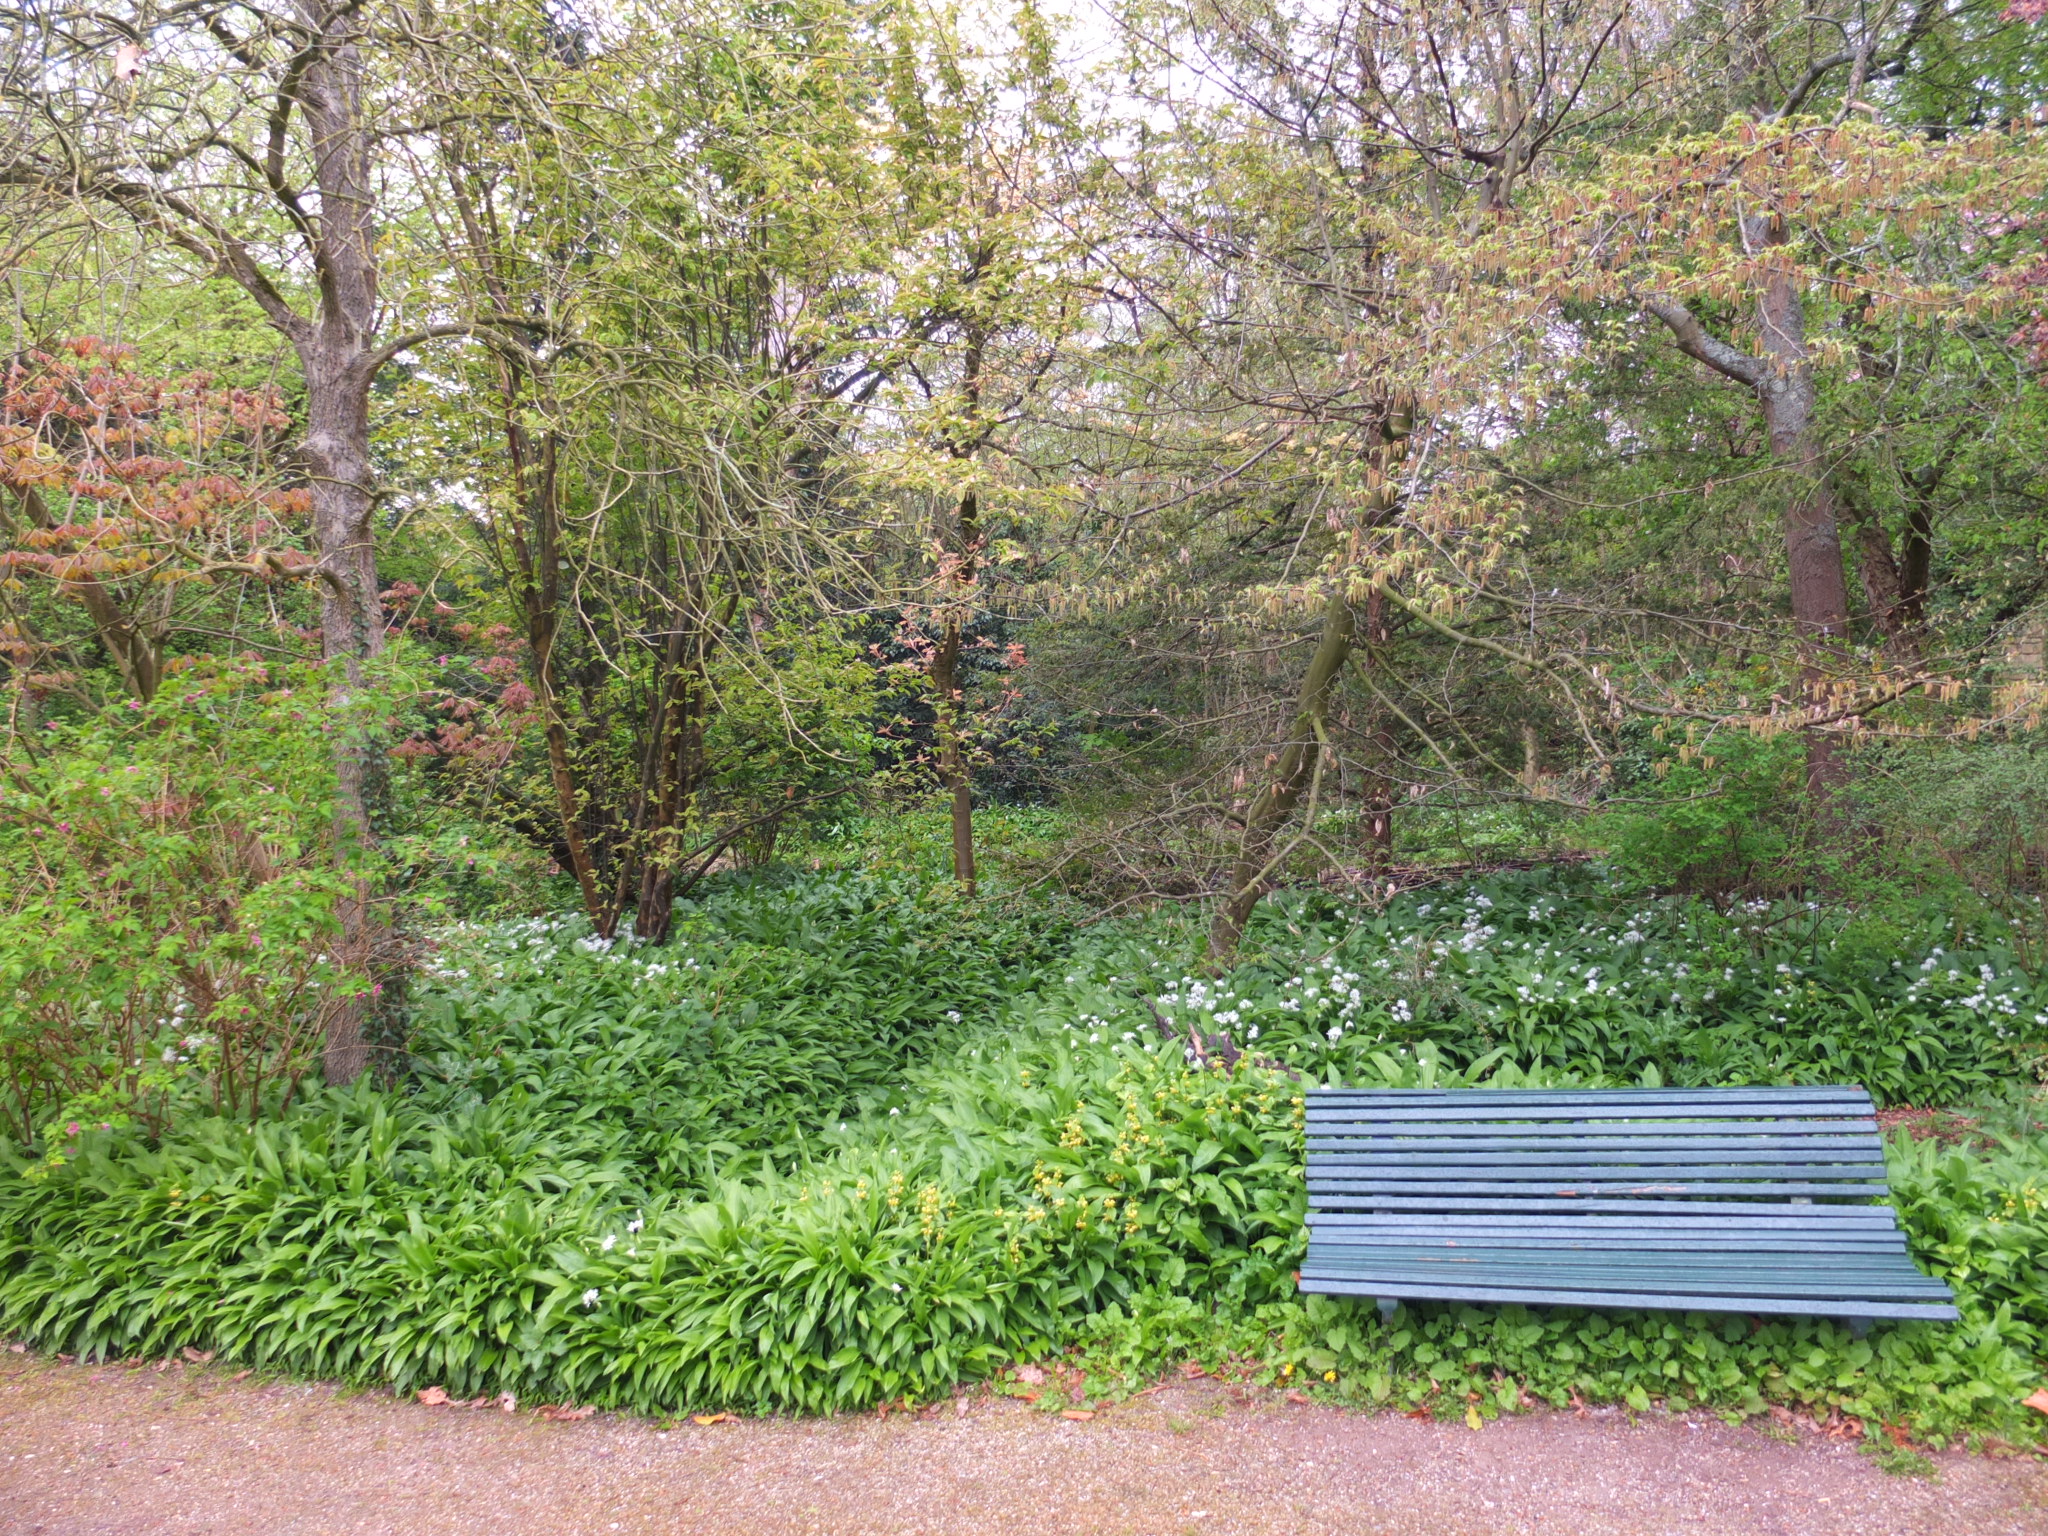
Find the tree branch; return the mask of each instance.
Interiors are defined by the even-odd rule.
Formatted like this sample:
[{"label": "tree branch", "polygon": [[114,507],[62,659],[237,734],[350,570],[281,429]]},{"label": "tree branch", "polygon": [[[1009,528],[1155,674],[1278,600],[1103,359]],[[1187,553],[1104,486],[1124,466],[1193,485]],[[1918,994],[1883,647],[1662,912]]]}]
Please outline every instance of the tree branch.
[{"label": "tree branch", "polygon": [[485,340],[502,347],[519,352],[526,361],[532,360],[526,348],[507,332],[512,329],[526,329],[538,332],[547,329],[541,323],[521,320],[514,317],[496,317],[486,321],[437,323],[395,338],[361,357],[356,365],[366,378],[372,377],[398,355],[431,340],[455,337],[467,337]]},{"label": "tree branch", "polygon": [[1726,376],[1753,389],[1759,387],[1767,375],[1768,364],[1760,357],[1742,351],[1711,335],[1683,303],[1662,295],[1651,294],[1642,300],[1643,307],[1669,329],[1681,350]]}]

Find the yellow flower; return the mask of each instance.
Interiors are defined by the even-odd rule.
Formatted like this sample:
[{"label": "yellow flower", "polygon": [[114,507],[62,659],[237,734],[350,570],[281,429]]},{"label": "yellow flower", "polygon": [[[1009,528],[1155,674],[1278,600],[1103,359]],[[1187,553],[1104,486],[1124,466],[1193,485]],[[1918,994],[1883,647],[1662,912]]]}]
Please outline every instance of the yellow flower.
[{"label": "yellow flower", "polygon": [[1323,1377],[1324,1381],[1332,1383],[1336,1381],[1337,1377],[1335,1370],[1329,1370],[1324,1373]]}]

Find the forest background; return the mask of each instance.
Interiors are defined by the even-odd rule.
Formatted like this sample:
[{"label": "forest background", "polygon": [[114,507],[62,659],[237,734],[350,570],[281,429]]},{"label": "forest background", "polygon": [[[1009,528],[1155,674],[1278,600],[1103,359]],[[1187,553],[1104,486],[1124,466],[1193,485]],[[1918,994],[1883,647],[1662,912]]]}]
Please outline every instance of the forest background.
[{"label": "forest background", "polygon": [[[516,917],[547,955],[633,955],[636,974],[699,966],[692,932],[804,950],[746,903],[772,888],[833,935],[863,911],[950,969],[875,1038],[762,1079],[672,1147],[632,1151],[636,1196],[746,1175],[785,1094],[828,1125],[977,1006],[992,1017],[1087,927],[1150,914],[1184,938],[1175,1007],[1306,931],[1408,933],[1443,880],[1539,866],[1535,901],[1676,901],[1610,932],[1720,923],[1759,964],[1780,940],[1880,966],[1985,949],[1966,1047],[1912,995],[1866,1007],[1869,1053],[1768,1010],[1713,1039],[1568,1010],[1471,1033],[1472,998],[1388,994],[1380,1037],[1466,1069],[1754,1080],[1849,1068],[1889,1099],[1947,1102],[2027,1076],[2021,994],[2048,944],[2048,674],[2048,249],[2048,40],[2038,3],[1132,4],[1074,14],[822,0],[589,7],[332,0],[90,7],[48,0],[0,21],[0,223],[9,329],[0,425],[0,1075],[23,1186],[48,1192],[89,1155],[182,1202],[180,1178],[135,1172],[183,1122],[278,1124],[437,1078],[470,1085],[532,1009],[469,996],[463,954]],[[19,1239],[15,1323],[112,1349],[108,1304],[48,1312],[47,1238]],[[1025,1306],[1036,1339],[1187,1264],[1177,1250]],[[717,983],[708,1029],[795,986],[745,971]],[[1238,1013],[1206,1004],[1188,1060],[1252,1049]],[[689,1390],[765,1403],[837,1401],[794,1365],[786,1382]],[[1289,1241],[1230,1217],[1242,1246],[1267,1284]],[[927,1355],[848,1400],[958,1375]],[[844,898],[842,869],[918,893]],[[610,1384],[616,1399],[666,1402],[674,1384]],[[1139,1026],[1179,1038],[1154,989]]]}]

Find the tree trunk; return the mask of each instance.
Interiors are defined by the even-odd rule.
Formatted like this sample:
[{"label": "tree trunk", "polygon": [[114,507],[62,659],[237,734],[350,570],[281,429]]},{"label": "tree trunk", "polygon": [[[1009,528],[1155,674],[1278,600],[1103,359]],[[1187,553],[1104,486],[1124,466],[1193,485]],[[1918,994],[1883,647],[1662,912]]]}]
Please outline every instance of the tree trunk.
[{"label": "tree trunk", "polygon": [[[644,849],[635,922],[636,935],[653,942],[665,941],[671,924],[677,866],[683,831],[690,825],[696,799],[705,777],[704,738],[706,712],[710,704],[709,657],[718,635],[734,620],[738,595],[731,595],[715,621],[708,612],[701,570],[692,569],[680,584],[688,612],[672,617],[673,630],[665,647],[662,683],[652,740],[654,772],[648,785],[648,812],[640,839]],[[704,547],[706,531],[700,524],[699,550]]]},{"label": "tree trunk", "polygon": [[[1787,499],[1782,518],[1788,561],[1791,605],[1809,704],[1824,704],[1830,660],[1848,631],[1848,599],[1837,497],[1812,426],[1817,391],[1805,335],[1803,299],[1789,269],[1779,264],[1769,273],[1757,307],[1767,365],[1756,386],[1773,455],[1798,476],[1798,486]],[[1847,774],[1832,733],[1816,729],[1807,731],[1807,787],[1817,809],[1823,809]],[[1746,221],[1753,247],[1781,251],[1788,243],[1787,227],[1781,217]]]},{"label": "tree trunk", "polygon": [[659,942],[666,938],[672,913],[676,841],[696,792],[701,743],[702,654],[686,663],[680,630],[673,640],[670,653],[676,658],[665,674],[656,778],[649,838],[635,920],[635,933],[646,941]]},{"label": "tree trunk", "polygon": [[[1752,390],[1759,401],[1774,459],[1790,470],[1797,484],[1786,499],[1781,519],[1788,560],[1790,599],[1807,703],[1824,703],[1830,664],[1847,632],[1848,597],[1836,495],[1812,422],[1817,393],[1804,326],[1804,301],[1784,254],[1790,238],[1783,218],[1773,215],[1744,219],[1742,232],[1747,249],[1761,257],[1778,251],[1756,300],[1764,355],[1748,353],[1710,335],[1685,306],[1662,296],[1649,296],[1645,307],[1668,327],[1683,351]],[[1847,773],[1831,733],[1813,728],[1806,731],[1807,789],[1815,809],[1823,812]]]},{"label": "tree trunk", "polygon": [[563,843],[587,913],[600,935],[609,937],[611,928],[582,826],[582,809],[553,664],[560,619],[560,555],[557,463],[558,441],[552,429],[543,438],[539,465],[534,467],[526,432],[518,417],[520,374],[511,364],[500,364],[506,440],[515,500],[522,522],[514,524],[512,545],[536,703],[541,711],[550,777]]},{"label": "tree trunk", "polygon": [[1855,533],[1858,577],[1869,613],[1883,639],[1887,656],[1895,665],[1917,669],[1921,660],[1915,604],[1908,601],[1907,583],[1911,578],[1896,555],[1890,535],[1879,515],[1854,503],[1845,495],[1842,503]]},{"label": "tree trunk", "polygon": [[[1255,795],[1245,815],[1244,828],[1221,903],[1213,917],[1208,942],[1211,962],[1219,962],[1235,954],[1250,914],[1262,895],[1276,859],[1273,850],[1278,834],[1315,783],[1325,737],[1324,726],[1330,693],[1350,656],[1357,627],[1346,587],[1346,573],[1340,573],[1325,608],[1322,634],[1303,680],[1292,729],[1268,784]],[[1384,520],[1400,502],[1394,474],[1406,451],[1413,421],[1405,409],[1389,410],[1378,447],[1381,474],[1357,520],[1357,538]]]},{"label": "tree trunk", "polygon": [[951,584],[958,588],[958,601],[948,601],[940,640],[932,656],[931,675],[934,693],[941,782],[949,789],[953,875],[971,898],[977,892],[971,775],[965,752],[965,705],[958,664],[974,599],[978,529],[978,496],[971,488],[961,496],[958,515],[959,561],[951,575]]},{"label": "tree trunk", "polygon": [[1925,604],[1930,590],[1934,489],[1948,466],[1945,460],[1906,477],[1910,492],[1904,541],[1899,564],[1900,582],[1899,606],[1901,634],[1911,638],[1917,656],[1926,626]]},{"label": "tree trunk", "polygon": [[1322,636],[1304,678],[1291,736],[1280,757],[1271,782],[1258,792],[1246,813],[1243,832],[1222,901],[1213,918],[1207,948],[1213,961],[1234,955],[1252,909],[1263,894],[1277,834],[1314,781],[1319,763],[1330,690],[1350,655],[1355,624],[1352,611],[1341,581],[1326,603]]},{"label": "tree trunk", "polygon": [[[1369,868],[1381,871],[1392,863],[1394,835],[1392,813],[1395,803],[1393,769],[1398,751],[1389,713],[1375,701],[1371,706],[1373,723],[1367,735],[1371,759],[1365,770],[1366,786],[1364,801],[1366,848]],[[1378,671],[1391,635],[1385,589],[1375,586],[1367,596],[1360,637],[1360,664],[1369,674]]]},{"label": "tree trunk", "polygon": [[372,810],[383,798],[386,759],[354,700],[364,686],[363,661],[381,651],[384,633],[373,551],[374,478],[369,453],[369,391],[378,361],[372,358],[378,279],[368,141],[362,120],[362,72],[353,12],[302,0],[301,15],[314,38],[296,96],[307,127],[319,200],[318,274],[319,304],[314,320],[293,334],[307,389],[307,429],[303,452],[311,487],[312,518],[323,579],[321,608],[323,653],[333,672],[333,700],[344,720],[353,709],[359,718],[335,732],[336,822],[341,859],[358,872],[352,894],[341,905],[341,953],[350,965],[373,977],[373,992],[332,1005],[326,1025],[322,1067],[329,1083],[351,1083],[369,1061],[369,1021],[383,986],[390,931],[375,909],[363,862],[376,845]]}]

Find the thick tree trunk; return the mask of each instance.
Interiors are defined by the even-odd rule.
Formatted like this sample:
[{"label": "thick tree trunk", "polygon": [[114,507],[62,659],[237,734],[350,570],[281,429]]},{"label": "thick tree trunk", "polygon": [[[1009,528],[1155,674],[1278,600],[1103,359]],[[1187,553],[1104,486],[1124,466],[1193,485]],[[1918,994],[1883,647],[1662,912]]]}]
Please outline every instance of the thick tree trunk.
[{"label": "thick tree trunk", "polygon": [[[1788,561],[1791,603],[1809,704],[1824,703],[1830,660],[1847,636],[1849,608],[1837,497],[1811,423],[1818,393],[1805,334],[1803,299],[1790,271],[1780,265],[1767,276],[1758,307],[1762,343],[1769,363],[1756,386],[1773,455],[1797,475],[1797,487],[1787,499],[1782,518]],[[1817,809],[1823,809],[1847,774],[1832,733],[1817,729],[1807,732],[1807,787]],[[1752,220],[1753,244],[1768,250],[1783,249],[1788,239],[1783,220]]]},{"label": "thick tree trunk", "polygon": [[[1777,253],[1757,297],[1763,356],[1743,351],[1710,335],[1685,306],[1662,296],[1649,296],[1646,308],[1668,327],[1683,351],[1752,390],[1760,404],[1773,456],[1790,471],[1796,483],[1784,505],[1781,522],[1787,552],[1790,599],[1807,703],[1823,702],[1830,665],[1847,633],[1848,597],[1837,498],[1812,422],[1817,392],[1805,330],[1804,302],[1784,249],[1789,239],[1785,222],[1775,215],[1745,219],[1742,232],[1747,248],[1761,257]],[[1831,732],[1807,730],[1807,788],[1815,809],[1824,812],[1847,771]]]},{"label": "thick tree trunk", "polygon": [[[307,435],[303,454],[312,480],[312,514],[322,571],[321,608],[323,654],[330,667],[331,702],[342,725],[333,733],[336,788],[335,822],[339,858],[356,871],[353,892],[340,904],[339,956],[348,967],[375,976],[386,937],[363,866],[377,843],[371,808],[379,802],[386,762],[358,698],[365,686],[364,661],[381,650],[384,629],[373,558],[371,472],[368,460],[367,390],[356,383],[350,348],[327,337],[324,324],[301,353],[307,384]],[[367,1066],[374,994],[330,1002],[325,1025],[322,1072],[331,1084],[346,1085]]]},{"label": "thick tree trunk", "polygon": [[1909,492],[1909,503],[1899,563],[1899,614],[1901,635],[1911,638],[1917,655],[1925,634],[1926,616],[1925,604],[1930,591],[1934,492],[1948,466],[1947,458],[1905,477]]},{"label": "thick tree trunk", "polygon": [[362,120],[362,71],[353,14],[308,1],[300,6],[306,25],[316,37],[296,95],[308,128],[319,207],[317,270],[320,299],[316,317],[293,336],[305,379],[307,428],[303,451],[311,487],[312,519],[322,569],[322,650],[333,671],[334,702],[345,721],[352,711],[358,718],[335,733],[336,824],[342,860],[359,871],[352,895],[342,905],[340,950],[347,963],[374,978],[372,994],[335,1003],[326,1023],[322,1070],[330,1083],[347,1084],[363,1071],[370,1051],[369,1023],[382,987],[391,934],[376,909],[362,863],[376,843],[372,809],[381,801],[386,759],[355,699],[364,686],[363,662],[381,651],[384,631],[373,552],[374,479],[369,450],[369,392],[377,362],[372,358],[378,278],[368,140]]}]

